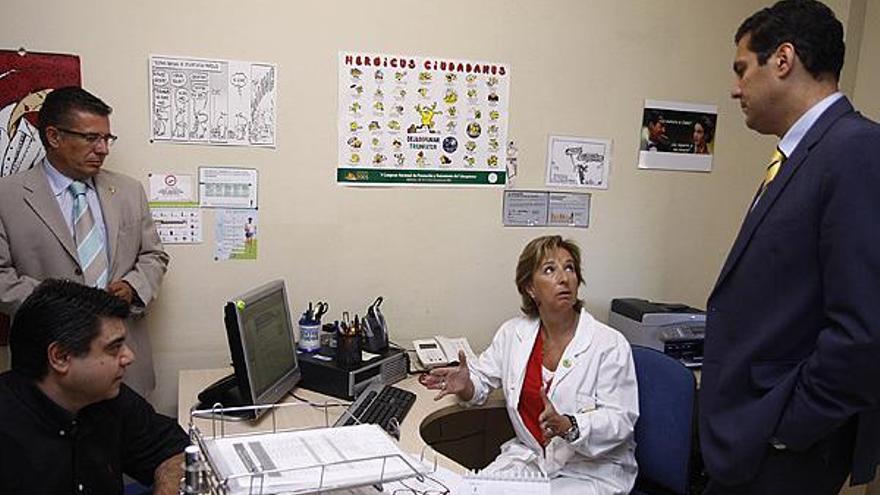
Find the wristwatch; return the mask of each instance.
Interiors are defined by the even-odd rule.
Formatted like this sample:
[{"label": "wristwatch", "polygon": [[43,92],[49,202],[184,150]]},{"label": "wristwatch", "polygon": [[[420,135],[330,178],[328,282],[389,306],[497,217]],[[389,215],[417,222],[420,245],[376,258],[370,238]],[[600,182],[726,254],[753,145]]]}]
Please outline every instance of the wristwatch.
[{"label": "wristwatch", "polygon": [[578,424],[575,416],[568,414],[562,415],[567,418],[571,422],[571,427],[562,435],[565,440],[570,443],[575,441],[580,437],[580,432]]}]

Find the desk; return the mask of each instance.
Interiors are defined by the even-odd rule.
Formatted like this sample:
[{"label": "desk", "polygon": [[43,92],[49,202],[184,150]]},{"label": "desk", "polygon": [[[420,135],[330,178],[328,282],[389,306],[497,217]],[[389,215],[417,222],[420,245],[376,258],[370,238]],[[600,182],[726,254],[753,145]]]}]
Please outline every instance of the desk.
[{"label": "desk", "polygon": [[[497,419],[501,417],[508,421],[503,397],[494,394],[482,407],[465,409],[458,405],[454,397],[447,396],[437,402],[433,400],[436,392],[425,389],[414,375],[393,385],[415,393],[418,397],[401,425],[401,438],[399,444],[404,451],[419,455],[422,451],[429,452],[428,443],[437,446],[439,464],[455,472],[464,472],[467,468],[482,467],[497,455],[500,443],[513,436],[512,428]],[[179,376],[178,421],[184,429],[188,429],[190,418],[190,407],[197,402],[197,393],[214,381],[232,372],[232,368],[201,370],[181,370]],[[289,428],[323,426],[325,422],[325,413],[323,408],[303,406],[283,409],[276,415],[277,428]],[[226,422],[226,433],[272,429],[271,419],[267,415],[254,425],[246,422]],[[295,395],[316,403],[341,400],[301,388],[296,388]],[[344,407],[328,408],[328,424],[333,424],[343,411]],[[203,433],[211,433],[211,420],[197,419],[196,423]],[[288,394],[283,403],[300,402]],[[441,448],[447,455],[440,453]]]},{"label": "desk", "polygon": [[[425,389],[412,376],[394,385],[417,394],[417,400],[402,423],[400,446],[405,451],[418,454],[430,443],[437,446],[439,465],[461,474],[467,468],[481,467],[498,454],[497,446],[512,435],[507,435],[508,422],[503,397],[493,394],[485,405],[479,408],[465,409],[459,406],[454,398],[448,396],[438,401],[432,400],[436,393]],[[185,430],[189,427],[190,407],[195,404],[198,392],[214,381],[232,372],[232,368],[202,370],[182,370],[179,375],[178,418],[181,425]],[[278,415],[278,428],[322,426],[325,420],[323,411],[317,408],[305,407],[288,408],[288,415]],[[839,495],[880,495],[880,480],[869,485],[852,488],[845,485]],[[247,423],[228,423],[227,432],[272,428],[265,416],[254,427]],[[299,396],[314,402],[338,399],[300,388],[294,391]],[[330,408],[329,413],[330,424],[336,421],[344,408]],[[210,432],[210,420],[198,419],[197,424],[203,432]],[[298,402],[293,397],[288,396],[284,402]],[[484,433],[483,439],[476,436],[477,431]],[[442,455],[439,451],[446,452],[450,455]]]}]

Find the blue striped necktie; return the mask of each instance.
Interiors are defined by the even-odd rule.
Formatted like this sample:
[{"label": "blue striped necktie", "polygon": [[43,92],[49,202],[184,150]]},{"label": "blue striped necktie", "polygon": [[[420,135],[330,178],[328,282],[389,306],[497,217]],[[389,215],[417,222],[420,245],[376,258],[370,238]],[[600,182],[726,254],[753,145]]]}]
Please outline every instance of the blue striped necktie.
[{"label": "blue striped necktie", "polygon": [[86,195],[87,185],[79,181],[73,181],[69,187],[74,197],[73,210],[74,236],[85,285],[101,288],[106,288],[109,274],[104,238],[100,228],[95,222],[89,207]]}]

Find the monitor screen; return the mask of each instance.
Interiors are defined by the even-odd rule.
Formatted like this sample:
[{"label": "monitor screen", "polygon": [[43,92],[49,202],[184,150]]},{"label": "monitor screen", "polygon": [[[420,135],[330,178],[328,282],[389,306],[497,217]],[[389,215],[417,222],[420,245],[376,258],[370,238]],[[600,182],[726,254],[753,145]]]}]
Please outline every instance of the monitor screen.
[{"label": "monitor screen", "polygon": [[297,364],[293,330],[284,282],[278,281],[266,285],[233,300],[237,321],[237,338],[241,340],[250,391],[255,404],[274,403],[290,390],[292,386],[284,388],[285,382],[296,369]]},{"label": "monitor screen", "polygon": [[[225,327],[235,374],[212,385],[199,394],[200,409],[209,408],[218,403],[226,407],[274,404],[282,399],[300,380],[300,372],[297,361],[293,327],[289,309],[286,288],[283,280],[275,280],[231,299],[225,304]],[[264,411],[238,413],[234,415],[255,419]]]}]

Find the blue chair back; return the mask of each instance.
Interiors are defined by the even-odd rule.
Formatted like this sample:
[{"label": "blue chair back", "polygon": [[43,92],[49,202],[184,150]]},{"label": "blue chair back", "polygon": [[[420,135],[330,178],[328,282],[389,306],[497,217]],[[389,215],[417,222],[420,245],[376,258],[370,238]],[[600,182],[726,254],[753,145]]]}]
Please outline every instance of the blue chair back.
[{"label": "blue chair back", "polygon": [[148,487],[141,484],[135,481],[133,481],[126,484],[125,483],[123,495],[151,495],[153,491],[152,487]]},{"label": "blue chair back", "polygon": [[690,492],[691,460],[694,426],[696,381],[692,371],[678,361],[654,349],[633,345],[632,349],[637,378],[640,415],[635,428],[636,449],[635,453],[639,471],[637,486],[639,490],[645,490],[649,487],[659,487],[663,493],[671,492],[678,495],[686,495]]}]

